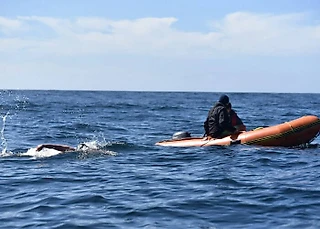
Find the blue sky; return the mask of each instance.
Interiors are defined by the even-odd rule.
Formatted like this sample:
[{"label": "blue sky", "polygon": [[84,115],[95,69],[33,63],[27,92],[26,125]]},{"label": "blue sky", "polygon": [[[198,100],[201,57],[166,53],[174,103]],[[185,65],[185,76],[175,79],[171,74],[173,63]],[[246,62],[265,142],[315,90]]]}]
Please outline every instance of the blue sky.
[{"label": "blue sky", "polygon": [[146,91],[198,91],[221,92],[286,92],[319,93],[320,83],[320,0],[314,0],[260,0],[233,0],[227,1],[201,0],[197,1],[179,0],[166,1],[154,0],[119,0],[115,1],[101,0],[86,1],[82,0],[57,0],[53,1],[39,0],[0,0],[0,76],[2,89],[51,89],[74,90],[123,90]]}]

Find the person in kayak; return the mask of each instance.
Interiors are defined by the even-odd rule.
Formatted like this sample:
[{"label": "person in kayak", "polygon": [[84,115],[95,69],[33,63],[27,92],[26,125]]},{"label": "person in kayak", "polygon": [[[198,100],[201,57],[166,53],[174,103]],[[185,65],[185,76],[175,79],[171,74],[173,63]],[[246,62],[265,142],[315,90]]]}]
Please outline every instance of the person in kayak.
[{"label": "person in kayak", "polygon": [[233,126],[239,131],[246,131],[246,127],[243,123],[242,121],[237,114],[232,108],[232,104],[230,102],[226,107],[228,111],[230,118],[232,126]]},{"label": "person in kayak", "polygon": [[205,136],[209,139],[214,138],[222,138],[229,135],[239,133],[236,128],[232,126],[229,114],[227,108],[227,107],[229,103],[229,97],[226,95],[221,95],[217,103],[212,107],[208,113],[207,119],[204,123]]}]

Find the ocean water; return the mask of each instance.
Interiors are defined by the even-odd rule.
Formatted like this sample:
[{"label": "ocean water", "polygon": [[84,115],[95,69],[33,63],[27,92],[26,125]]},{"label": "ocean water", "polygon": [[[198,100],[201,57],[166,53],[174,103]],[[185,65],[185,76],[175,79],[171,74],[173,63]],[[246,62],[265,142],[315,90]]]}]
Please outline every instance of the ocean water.
[{"label": "ocean water", "polygon": [[[320,136],[307,148],[262,147],[239,145],[224,147],[188,148],[177,148],[154,146],[157,141],[170,138],[174,132],[189,131],[194,136],[203,135],[203,123],[210,108],[221,93],[145,92],[49,91],[4,91],[0,92],[0,115],[1,143],[0,166],[0,228],[185,228],[219,229],[225,228],[320,228]],[[274,125],[310,114],[320,116],[320,94],[232,93],[228,93],[234,108],[249,129],[269,125]],[[84,142],[94,150],[64,153],[54,150],[34,151],[36,146],[43,143],[66,144],[74,147]]]}]

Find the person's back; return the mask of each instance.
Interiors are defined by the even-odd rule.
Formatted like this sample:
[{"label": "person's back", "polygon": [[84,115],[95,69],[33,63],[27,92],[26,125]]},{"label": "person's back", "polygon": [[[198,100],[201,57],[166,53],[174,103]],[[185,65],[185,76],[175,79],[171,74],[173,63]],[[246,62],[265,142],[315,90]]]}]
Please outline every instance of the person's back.
[{"label": "person's back", "polygon": [[229,119],[229,114],[226,108],[226,105],[229,104],[229,100],[228,96],[224,95],[222,95],[219,100],[215,105],[215,106],[211,108],[208,114],[208,116],[205,122],[204,123],[204,127],[206,136],[216,138],[221,138],[227,135],[229,135],[235,132],[237,130],[231,124],[230,117]]}]

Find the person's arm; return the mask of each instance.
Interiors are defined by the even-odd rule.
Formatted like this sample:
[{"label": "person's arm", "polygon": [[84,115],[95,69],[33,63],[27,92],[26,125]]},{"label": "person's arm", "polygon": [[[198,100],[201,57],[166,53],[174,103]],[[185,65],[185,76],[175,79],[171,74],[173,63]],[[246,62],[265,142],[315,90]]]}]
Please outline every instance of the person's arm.
[{"label": "person's arm", "polygon": [[75,148],[65,145],[49,144],[43,144],[39,145],[36,149],[36,151],[40,151],[44,148],[53,149],[64,152],[67,151],[75,151]]},{"label": "person's arm", "polygon": [[209,131],[208,119],[208,117],[204,123],[204,128],[205,132],[203,136],[204,136],[204,137],[208,135]]}]

